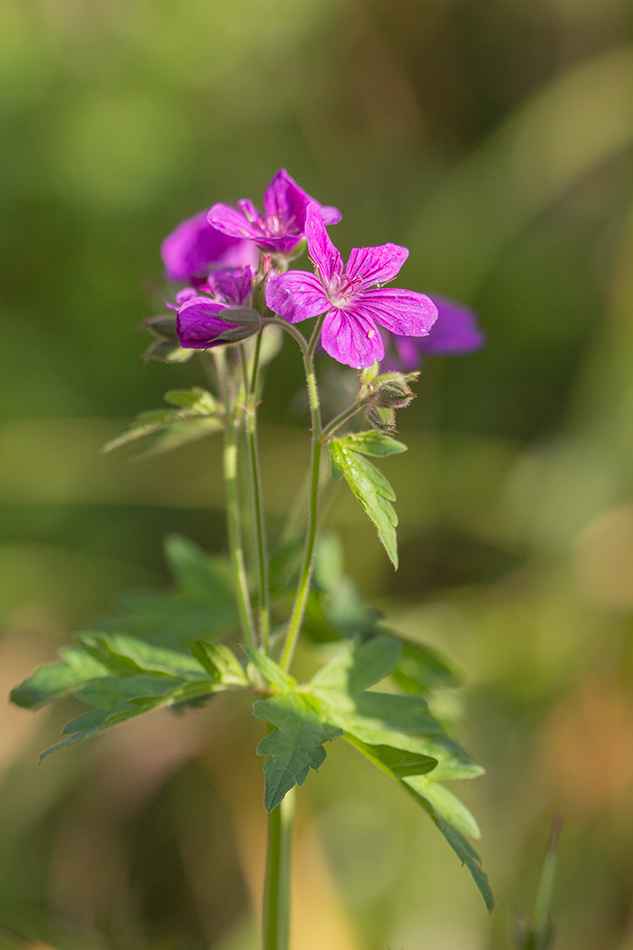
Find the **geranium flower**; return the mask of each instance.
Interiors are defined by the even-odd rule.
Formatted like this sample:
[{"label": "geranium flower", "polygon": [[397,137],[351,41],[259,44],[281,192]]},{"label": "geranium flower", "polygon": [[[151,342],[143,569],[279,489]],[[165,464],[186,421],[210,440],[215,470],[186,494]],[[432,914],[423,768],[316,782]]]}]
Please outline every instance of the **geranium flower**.
[{"label": "geranium flower", "polygon": [[285,169],[281,169],[273,178],[263,195],[264,214],[260,213],[250,200],[239,200],[237,209],[226,204],[215,204],[208,213],[208,221],[214,228],[234,238],[248,239],[254,242],[262,249],[278,255],[291,255],[305,236],[306,207],[312,202],[318,210],[324,222],[329,225],[339,223],[342,214],[336,208],[320,205],[297,185]]},{"label": "geranium flower", "polygon": [[478,324],[476,312],[449,299],[434,295],[433,300],[437,307],[438,315],[437,319],[427,336],[418,338],[389,334],[389,341],[395,351],[395,357],[387,358],[388,366],[406,371],[418,370],[424,356],[462,355],[475,351],[483,347],[486,341],[485,334]]},{"label": "geranium flower", "polygon": [[218,230],[208,223],[207,218],[208,211],[204,210],[181,222],[164,240],[161,245],[161,255],[165,268],[167,279],[174,282],[198,282],[205,279],[214,267],[237,267],[257,264],[259,253],[255,244],[240,237],[232,237]]},{"label": "geranium flower", "polygon": [[169,309],[177,310],[177,333],[181,346],[185,348],[209,348],[244,339],[256,332],[260,325],[259,313],[248,306],[255,276],[255,269],[249,266],[244,268],[223,269],[212,274],[204,288],[211,296],[204,296],[190,287],[176,294],[176,305],[168,304]]},{"label": "geranium flower", "polygon": [[378,286],[395,278],[408,255],[406,248],[393,244],[352,250],[345,269],[340,255],[328,236],[318,206],[310,204],[306,213],[306,235],[309,253],[317,269],[316,274],[295,270],[271,277],[266,288],[266,300],[269,308],[292,324],[325,313],[321,337],[321,343],[326,352],[338,361],[356,368],[368,367],[384,357],[384,345],[377,324],[396,334],[416,336],[426,336],[436,320],[437,310],[433,302],[424,294],[398,289],[389,289]]}]

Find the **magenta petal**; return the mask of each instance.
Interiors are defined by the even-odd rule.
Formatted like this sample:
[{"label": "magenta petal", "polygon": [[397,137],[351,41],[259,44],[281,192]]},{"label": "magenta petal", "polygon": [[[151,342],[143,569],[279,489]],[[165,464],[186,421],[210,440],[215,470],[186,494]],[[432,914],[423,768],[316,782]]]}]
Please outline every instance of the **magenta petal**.
[{"label": "magenta petal", "polygon": [[271,278],[266,287],[266,302],[269,308],[292,324],[322,314],[330,307],[330,303],[325,293],[321,283],[315,275],[298,270],[287,272]]},{"label": "magenta petal", "polygon": [[307,193],[298,186],[285,169],[281,169],[275,175],[265,190],[263,197],[263,206],[266,217],[276,219],[280,222],[286,223],[292,220],[296,223],[299,219],[303,220],[306,206],[311,200]]},{"label": "magenta petal", "polygon": [[375,321],[395,334],[410,336],[423,336],[427,334],[437,319],[437,308],[430,298],[423,294],[396,288],[376,288],[364,290],[360,299],[352,305],[354,314],[360,314]]},{"label": "magenta petal", "polygon": [[432,355],[461,355],[480,349],[485,343],[485,334],[478,325],[476,312],[449,299],[434,295],[434,301],[438,310],[438,317],[427,339],[418,343],[418,348],[421,353]]},{"label": "magenta petal", "polygon": [[319,204],[319,209],[322,221],[327,226],[339,223],[342,217],[341,212],[336,207],[330,206],[324,206]]},{"label": "magenta petal", "polygon": [[339,253],[332,243],[326,230],[321,217],[318,205],[312,203],[307,207],[305,230],[310,258],[318,268],[323,283],[327,286],[331,285],[335,277],[340,277],[343,271],[343,263]]},{"label": "magenta petal", "polygon": [[351,315],[340,310],[332,310],[326,317],[322,329],[321,342],[324,349],[330,356],[342,363],[358,369],[371,366],[374,362],[382,360],[384,353],[384,345],[380,334],[372,320],[363,316]]},{"label": "magenta petal", "polygon": [[207,220],[207,211],[203,211],[183,221],[164,240],[161,245],[161,253],[168,280],[176,282],[205,278],[212,266],[221,264],[238,266],[253,263],[257,260],[257,251],[254,245],[239,238],[229,236],[212,227]]},{"label": "magenta petal", "polygon": [[208,222],[215,228],[225,234],[233,237],[252,240],[256,240],[260,233],[259,228],[251,224],[247,217],[242,211],[221,203],[212,206],[208,213]]},{"label": "magenta petal", "polygon": [[409,254],[408,248],[389,243],[383,246],[360,248],[355,248],[351,251],[346,269],[346,276],[361,279],[363,287],[369,287],[390,281],[397,275]]}]

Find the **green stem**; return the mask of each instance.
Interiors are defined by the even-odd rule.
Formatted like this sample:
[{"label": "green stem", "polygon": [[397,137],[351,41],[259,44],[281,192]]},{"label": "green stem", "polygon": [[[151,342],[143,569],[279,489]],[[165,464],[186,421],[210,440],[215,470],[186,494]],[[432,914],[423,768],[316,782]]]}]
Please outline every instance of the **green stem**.
[{"label": "green stem", "polygon": [[268,843],[263,922],[263,950],[287,950],[289,934],[290,910],[291,850],[292,828],[294,813],[294,789],[292,789],[269,815],[268,822]]},{"label": "green stem", "polygon": [[222,352],[215,357],[218,372],[225,398],[225,426],[223,468],[226,498],[227,524],[231,570],[240,621],[246,642],[255,649],[255,632],[242,543],[239,490],[237,475],[238,438],[239,418],[232,404],[231,388],[226,366],[226,355]]},{"label": "green stem", "polygon": [[248,366],[244,346],[240,345],[240,352],[246,397],[247,450],[251,479],[251,496],[253,508],[253,520],[255,536],[255,550],[257,566],[259,621],[262,646],[265,654],[269,653],[270,609],[268,564],[266,538],[257,435],[257,405],[258,373],[261,347],[262,331],[257,336],[253,358],[252,375],[249,381]]},{"label": "green stem", "polygon": [[308,345],[303,355],[312,422],[311,465],[311,480],[309,496],[308,524],[300,578],[280,661],[281,668],[286,671],[291,663],[304,616],[311,582],[318,523],[318,504],[320,467],[323,443],[319,399],[313,360],[313,354],[321,329],[324,317],[320,317]]},{"label": "green stem", "polygon": [[338,415],[324,428],[321,437],[324,444],[326,444],[329,438],[338,428],[355,415],[366,405],[370,397],[368,396],[356,402]]},{"label": "green stem", "polygon": [[301,350],[302,354],[305,354],[307,346],[306,340],[302,333],[293,325],[281,318],[267,315],[265,319],[265,324],[272,324],[280,327],[292,336],[298,344]]}]

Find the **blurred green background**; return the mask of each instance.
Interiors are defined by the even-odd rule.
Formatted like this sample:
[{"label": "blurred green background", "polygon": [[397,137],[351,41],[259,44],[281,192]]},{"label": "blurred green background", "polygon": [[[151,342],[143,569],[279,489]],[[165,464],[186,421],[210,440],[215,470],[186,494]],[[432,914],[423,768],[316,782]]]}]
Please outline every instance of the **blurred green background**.
[{"label": "blurred green background", "polygon": [[[134,329],[168,299],[158,252],[160,241],[181,219],[216,201],[255,200],[282,165],[313,196],[344,211],[335,235],[339,249],[395,241],[411,248],[400,286],[453,297],[476,308],[490,341],[479,354],[425,363],[415,404],[398,418],[409,453],[384,467],[399,496],[401,567],[395,576],[363,515],[344,497],[334,513],[352,576],[393,627],[448,651],[467,670],[463,740],[488,774],[462,793],[483,825],[481,852],[499,903],[493,918],[429,821],[336,744],[303,793],[297,843],[296,950],[509,949],[513,913],[530,905],[552,814],[565,815],[556,911],[559,950],[633,950],[633,242],[631,206],[631,145],[633,141],[633,11],[628,0],[300,0],[0,0],[1,420],[0,677],[7,690],[110,605],[116,590],[163,584],[162,538],[176,530],[215,552],[225,547],[217,446],[213,441],[139,464],[97,454],[100,446],[140,410],[160,406],[164,389],[200,383],[197,366],[141,365],[139,354],[149,342]],[[55,740],[69,707],[35,715],[3,706],[0,755],[0,946],[101,950],[251,950],[261,874],[263,820],[261,764],[253,755],[258,732],[245,708],[218,700],[212,710],[180,719],[159,713],[37,766],[37,752]],[[307,449],[298,357],[287,343],[270,376],[261,437],[272,531],[292,486],[299,483]]]}]

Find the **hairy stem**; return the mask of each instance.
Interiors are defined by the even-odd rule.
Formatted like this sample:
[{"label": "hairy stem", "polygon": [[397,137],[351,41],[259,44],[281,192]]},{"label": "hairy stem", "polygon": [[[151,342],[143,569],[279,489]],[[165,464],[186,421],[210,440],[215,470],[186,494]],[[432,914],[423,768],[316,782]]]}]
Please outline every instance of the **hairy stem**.
[{"label": "hairy stem", "polygon": [[227,525],[231,570],[241,626],[247,643],[255,649],[255,632],[249,591],[244,560],[241,525],[239,489],[237,476],[238,440],[239,417],[238,411],[233,405],[230,382],[226,367],[226,354],[222,352],[216,355],[216,363],[225,398],[225,424],[223,470],[226,497]]},{"label": "hairy stem", "polygon": [[263,922],[263,950],[287,950],[288,944],[290,916],[290,877],[292,826],[294,814],[294,788],[286,794],[282,801],[270,814],[268,820],[268,842]]},{"label": "hairy stem", "polygon": [[269,648],[270,616],[270,604],[267,550],[257,435],[257,401],[258,375],[262,334],[261,330],[257,337],[253,356],[252,375],[249,379],[247,358],[243,345],[240,346],[240,352],[246,397],[245,409],[247,434],[247,447],[251,481],[251,498],[253,509],[253,522],[255,537],[255,552],[257,565],[259,625],[263,650],[268,656]]},{"label": "hairy stem", "polygon": [[311,475],[308,512],[308,528],[305,541],[301,573],[280,661],[281,668],[285,670],[290,666],[303,620],[311,582],[318,523],[318,507],[320,467],[322,452],[322,430],[319,399],[313,360],[313,354],[321,329],[323,317],[318,320],[308,346],[303,354],[312,423],[311,464]]}]

